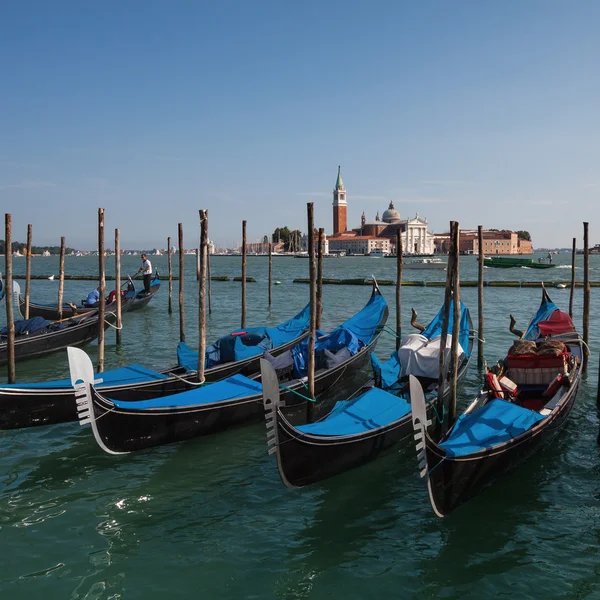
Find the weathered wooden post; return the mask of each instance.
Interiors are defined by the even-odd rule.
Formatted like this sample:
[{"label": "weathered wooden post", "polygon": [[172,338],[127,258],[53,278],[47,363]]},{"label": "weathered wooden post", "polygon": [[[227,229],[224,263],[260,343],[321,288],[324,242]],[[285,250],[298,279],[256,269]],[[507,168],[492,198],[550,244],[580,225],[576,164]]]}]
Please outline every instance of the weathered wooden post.
[{"label": "weathered wooden post", "polygon": [[27,319],[29,318],[29,313],[31,278],[31,263],[32,241],[32,224],[28,224],[27,231],[27,244],[26,267],[25,297],[24,318]]},{"label": "weathered wooden post", "polygon": [[200,281],[200,248],[196,248],[196,278],[199,283]]},{"label": "weathered wooden post", "polygon": [[116,344],[119,345],[122,343],[122,313],[121,290],[121,277],[120,254],[120,231],[117,227],[115,230],[115,285],[116,317]]},{"label": "weathered wooden post", "polygon": [[396,268],[397,272],[396,277],[396,350],[400,349],[402,332],[401,307],[401,290],[403,274],[403,251],[401,231],[399,226],[396,232],[396,247],[397,259]]},{"label": "weathered wooden post", "polygon": [[479,260],[478,267],[478,351],[477,367],[481,370],[484,365],[484,261],[483,236],[483,228],[480,224],[478,227],[478,256]]},{"label": "weathered wooden post", "polygon": [[167,239],[167,248],[168,270],[168,314],[172,314],[172,289],[173,285],[172,272],[172,260],[171,243],[171,239],[169,236]]},{"label": "weathered wooden post", "polygon": [[59,275],[58,298],[58,317],[61,321],[63,317],[63,306],[64,284],[64,270],[65,248],[65,238],[64,235],[61,239],[60,251],[59,260]]},{"label": "weathered wooden post", "polygon": [[98,315],[98,373],[104,372],[104,330],[105,308],[106,283],[105,278],[104,234],[104,208],[98,208],[98,245],[100,292]]},{"label": "weathered wooden post", "polygon": [[451,366],[450,373],[451,377],[450,386],[450,397],[448,417],[448,426],[450,427],[456,421],[457,409],[458,367],[458,352],[460,329],[460,319],[461,315],[460,298],[460,265],[459,222],[453,222],[453,228],[452,235],[454,255],[453,266],[453,322],[451,346]]},{"label": "weathered wooden post", "polygon": [[199,272],[199,336],[198,359],[198,382],[204,382],[205,355],[206,351],[206,301],[207,267],[207,261],[208,217],[208,210],[199,210],[201,232],[199,254],[200,259]]},{"label": "weathered wooden post", "polygon": [[16,382],[15,358],[15,329],[14,324],[13,301],[12,249],[12,218],[10,214],[5,214],[5,266],[6,288],[5,295],[7,331],[7,357],[8,383],[12,384]]},{"label": "weathered wooden post", "polygon": [[[438,389],[437,394],[438,398],[437,405],[438,415],[444,414],[444,405],[446,393],[447,376],[446,357],[446,347],[448,331],[450,308],[450,304],[452,297],[452,292],[454,273],[454,250],[452,246],[454,221],[450,222],[450,243],[444,299],[442,326],[440,341],[439,372]],[[438,423],[442,436],[448,428],[448,420],[446,417],[442,423]]]},{"label": "weathered wooden post", "polygon": [[571,273],[570,295],[569,304],[569,315],[572,319],[573,315],[574,293],[575,289],[576,277],[576,238],[573,238],[572,248]]},{"label": "weathered wooden post", "polygon": [[315,361],[316,314],[316,277],[315,258],[314,235],[314,203],[307,203],[308,231],[309,276],[310,282],[310,297],[309,301],[310,309],[310,326],[308,338],[307,382],[308,386],[308,397],[312,400],[307,402],[307,422],[312,423],[314,419],[314,404],[315,394],[314,383]]},{"label": "weathered wooden post", "polygon": [[185,341],[184,305],[184,266],[183,227],[182,223],[178,223],[179,251],[179,304],[180,338],[181,343]]},{"label": "weathered wooden post", "polygon": [[209,246],[207,242],[206,260],[207,268],[207,287],[208,307],[208,311],[209,317],[212,313],[212,305],[211,282],[211,263]]},{"label": "weathered wooden post", "polygon": [[272,244],[273,243],[269,242],[268,249],[268,261],[269,259],[268,266],[268,308],[271,308],[272,300]]},{"label": "weathered wooden post", "polygon": [[318,234],[318,242],[317,265],[316,299],[316,328],[317,330],[321,328],[321,324],[323,301],[323,261],[324,239],[324,229],[319,227]]},{"label": "weathered wooden post", "polygon": [[589,277],[589,251],[588,222],[584,222],[584,283],[583,310],[583,339],[585,347],[583,356],[582,367],[582,373],[586,373],[589,354],[589,332],[591,291]]},{"label": "weathered wooden post", "polygon": [[241,311],[241,326],[243,329],[246,325],[246,222],[244,219],[242,222],[242,288]]}]

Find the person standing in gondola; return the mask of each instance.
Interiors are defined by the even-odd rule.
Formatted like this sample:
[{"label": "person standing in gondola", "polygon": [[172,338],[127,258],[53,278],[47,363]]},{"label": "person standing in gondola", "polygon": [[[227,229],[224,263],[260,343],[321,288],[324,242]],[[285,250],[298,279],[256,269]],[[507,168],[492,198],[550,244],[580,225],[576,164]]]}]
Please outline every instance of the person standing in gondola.
[{"label": "person standing in gondola", "polygon": [[150,294],[150,287],[152,272],[152,267],[151,263],[148,259],[146,254],[142,254],[141,257],[142,261],[142,265],[136,273],[136,275],[142,272],[144,281],[144,290],[146,294]]}]

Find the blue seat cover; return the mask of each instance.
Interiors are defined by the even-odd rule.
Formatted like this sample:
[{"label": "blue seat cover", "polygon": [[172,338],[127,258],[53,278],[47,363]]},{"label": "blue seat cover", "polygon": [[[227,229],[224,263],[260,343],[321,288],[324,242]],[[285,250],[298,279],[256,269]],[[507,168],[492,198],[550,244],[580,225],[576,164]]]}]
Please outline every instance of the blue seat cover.
[{"label": "blue seat cover", "polygon": [[125,401],[111,400],[115,406],[122,409],[142,411],[152,409],[164,409],[230,401],[239,398],[256,395],[262,393],[262,384],[238,374],[226,379],[191,390],[163,397],[141,401]]},{"label": "blue seat cover", "polygon": [[312,435],[329,436],[342,436],[362,433],[382,427],[399,420],[410,412],[410,404],[405,398],[396,396],[378,388],[373,388],[352,401],[338,401],[330,414],[322,421],[297,427],[299,431]]},{"label": "blue seat cover", "polygon": [[[100,374],[96,374],[95,377],[103,379],[103,383],[98,385],[98,388],[117,385],[122,385],[136,383],[140,383],[152,380],[159,380],[168,378],[168,375],[157,372],[140,365],[132,365],[107,371]],[[51,389],[72,388],[71,379],[64,379],[45,382],[6,384],[0,386],[0,390],[4,388],[33,389]]]},{"label": "blue seat cover", "polygon": [[440,444],[449,456],[458,457],[491,448],[518,436],[546,417],[538,413],[501,399],[494,399],[483,407],[469,414],[464,414],[459,417],[447,440]]}]

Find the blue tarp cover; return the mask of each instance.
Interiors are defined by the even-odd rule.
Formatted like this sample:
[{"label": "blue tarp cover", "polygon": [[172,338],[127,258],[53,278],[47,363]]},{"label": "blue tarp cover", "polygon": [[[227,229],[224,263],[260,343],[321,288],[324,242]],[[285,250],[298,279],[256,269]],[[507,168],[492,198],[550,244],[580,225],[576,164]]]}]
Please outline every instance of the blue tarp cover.
[{"label": "blue tarp cover", "polygon": [[[241,360],[263,354],[265,350],[276,348],[292,341],[304,333],[309,326],[310,314],[308,305],[301,312],[291,319],[275,327],[260,327],[240,329],[231,333],[245,332],[244,336],[236,336],[230,335],[222,337],[206,349],[205,368],[210,368],[218,365]],[[198,362],[198,352],[193,350],[184,342],[180,342],[177,348],[178,364],[189,370],[197,370]],[[245,345],[244,341],[251,342],[251,345]]]},{"label": "blue tarp cover", "polygon": [[[470,333],[469,320],[469,311],[461,301],[461,314],[459,342],[464,351],[466,356],[470,356],[469,349],[469,337]],[[442,332],[443,312],[443,305],[438,313],[421,334],[429,339],[441,336]],[[453,326],[453,299],[450,302],[450,310],[448,326],[448,333],[451,334]]]},{"label": "blue tarp cover", "polygon": [[[37,316],[26,320],[24,319],[18,320],[14,322],[15,336],[27,334],[32,334],[37,331],[48,327],[52,323],[41,317]],[[5,327],[0,330],[0,335],[7,336],[9,328]]]},{"label": "blue tarp cover", "polygon": [[242,375],[237,374],[226,379],[200,387],[196,389],[168,396],[142,401],[123,401],[111,400],[117,407],[129,410],[143,410],[182,407],[193,406],[218,402],[226,402],[232,400],[263,393],[261,384]]},{"label": "blue tarp cover", "polygon": [[545,417],[538,413],[501,399],[495,399],[470,414],[464,414],[459,417],[447,440],[439,445],[446,450],[448,456],[456,457],[464,456],[484,449],[488,449],[522,434]]},{"label": "blue tarp cover", "polygon": [[298,430],[308,434],[326,436],[338,436],[358,434],[382,427],[400,419],[410,412],[410,403],[405,399],[392,394],[378,388],[373,388],[352,401],[338,401],[333,409],[325,419],[318,422],[297,427]]},{"label": "blue tarp cover", "polygon": [[398,383],[401,368],[397,352],[395,350],[386,362],[381,362],[374,352],[371,353],[371,364],[377,386],[385,390],[392,388]]},{"label": "blue tarp cover", "polygon": [[[381,321],[387,307],[387,303],[381,294],[374,294],[363,309],[334,330],[328,335],[321,331],[317,331],[317,336],[315,347],[316,369],[322,368],[320,361],[324,348],[334,353],[346,346],[352,355],[356,354],[360,348],[370,343],[377,332],[377,328]],[[306,376],[307,371],[308,341],[307,338],[291,350],[294,360],[294,376],[300,378]]]},{"label": "blue tarp cover", "polygon": [[538,325],[540,321],[548,320],[553,312],[559,309],[552,301],[544,300],[541,304],[537,312],[532,319],[526,332],[522,339],[534,341],[538,339],[540,334]]},{"label": "blue tarp cover", "polygon": [[[103,383],[96,386],[99,388],[108,386],[138,383],[154,380],[167,379],[167,375],[157,372],[140,365],[132,365],[107,371],[100,374],[96,374],[95,377],[103,379]],[[4,388],[35,389],[52,389],[71,388],[71,379],[63,379],[46,382],[6,384],[0,386],[0,390]]]}]

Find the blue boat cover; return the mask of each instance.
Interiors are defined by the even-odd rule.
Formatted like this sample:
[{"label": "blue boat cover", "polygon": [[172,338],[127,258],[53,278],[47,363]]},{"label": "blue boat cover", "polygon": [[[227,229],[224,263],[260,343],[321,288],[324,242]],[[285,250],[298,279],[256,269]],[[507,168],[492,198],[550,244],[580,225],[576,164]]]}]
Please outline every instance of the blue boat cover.
[{"label": "blue boat cover", "polygon": [[472,413],[461,415],[456,422],[448,438],[439,445],[446,451],[448,456],[457,457],[468,455],[472,453],[491,448],[518,436],[546,417],[538,413],[501,399],[495,399]]},{"label": "blue boat cover", "polygon": [[[47,328],[52,323],[41,317],[37,316],[30,319],[23,319],[15,321],[14,324],[15,336],[28,334],[32,334],[39,330]],[[5,327],[0,330],[0,335],[7,336],[9,328]]]},{"label": "blue boat cover", "polygon": [[[106,371],[95,376],[103,379],[103,383],[96,386],[98,388],[117,385],[122,385],[136,383],[142,383],[151,380],[159,380],[168,378],[168,375],[157,372],[140,365],[131,365],[128,366]],[[0,386],[0,390],[6,388],[31,389],[59,389],[72,387],[70,379],[63,379],[46,382],[6,384]]]},{"label": "blue boat cover", "polygon": [[[469,311],[461,301],[461,309],[459,342],[464,351],[466,356],[470,356],[469,349],[469,337],[470,333],[469,320]],[[422,333],[423,336],[431,339],[442,335],[443,312],[444,310],[443,305],[438,313]],[[448,326],[448,332],[451,334],[453,326],[453,300],[451,300]]]},{"label": "blue boat cover", "polygon": [[545,299],[541,304],[537,312],[532,319],[526,332],[523,339],[534,341],[538,339],[540,334],[539,327],[539,322],[548,320],[554,311],[558,310],[558,307],[551,301]]},{"label": "blue boat cover", "polygon": [[338,401],[333,409],[325,419],[318,422],[297,427],[299,431],[312,435],[329,436],[339,436],[359,434],[385,426],[398,420],[410,413],[410,403],[405,398],[394,395],[378,388],[373,388],[351,401]]},{"label": "blue boat cover", "polygon": [[395,350],[386,362],[381,362],[374,352],[371,353],[371,364],[377,386],[384,390],[392,389],[398,384],[401,368],[397,352]]},{"label": "blue boat cover", "polygon": [[[218,365],[242,360],[263,354],[265,350],[271,350],[294,340],[307,330],[310,320],[310,310],[308,304],[301,312],[291,319],[275,327],[262,327],[248,328],[236,330],[230,334],[221,338],[206,349],[205,368],[211,368]],[[197,370],[198,364],[198,356],[197,351],[193,350],[184,342],[180,342],[177,348],[178,364],[188,370]]]},{"label": "blue boat cover", "polygon": [[[325,349],[333,353],[337,352],[343,348],[347,348],[351,355],[355,355],[361,348],[371,343],[377,333],[377,329],[387,308],[387,303],[381,294],[373,294],[364,308],[328,334],[317,330],[315,346],[315,369],[323,368],[323,357]],[[292,355],[294,359],[294,377],[301,378],[307,375],[308,340],[305,339],[292,349]]]},{"label": "blue boat cover", "polygon": [[142,411],[152,409],[164,409],[182,407],[187,407],[218,402],[225,402],[244,397],[262,394],[262,384],[237,373],[232,377],[191,390],[163,397],[141,401],[123,401],[111,400],[117,408]]}]

